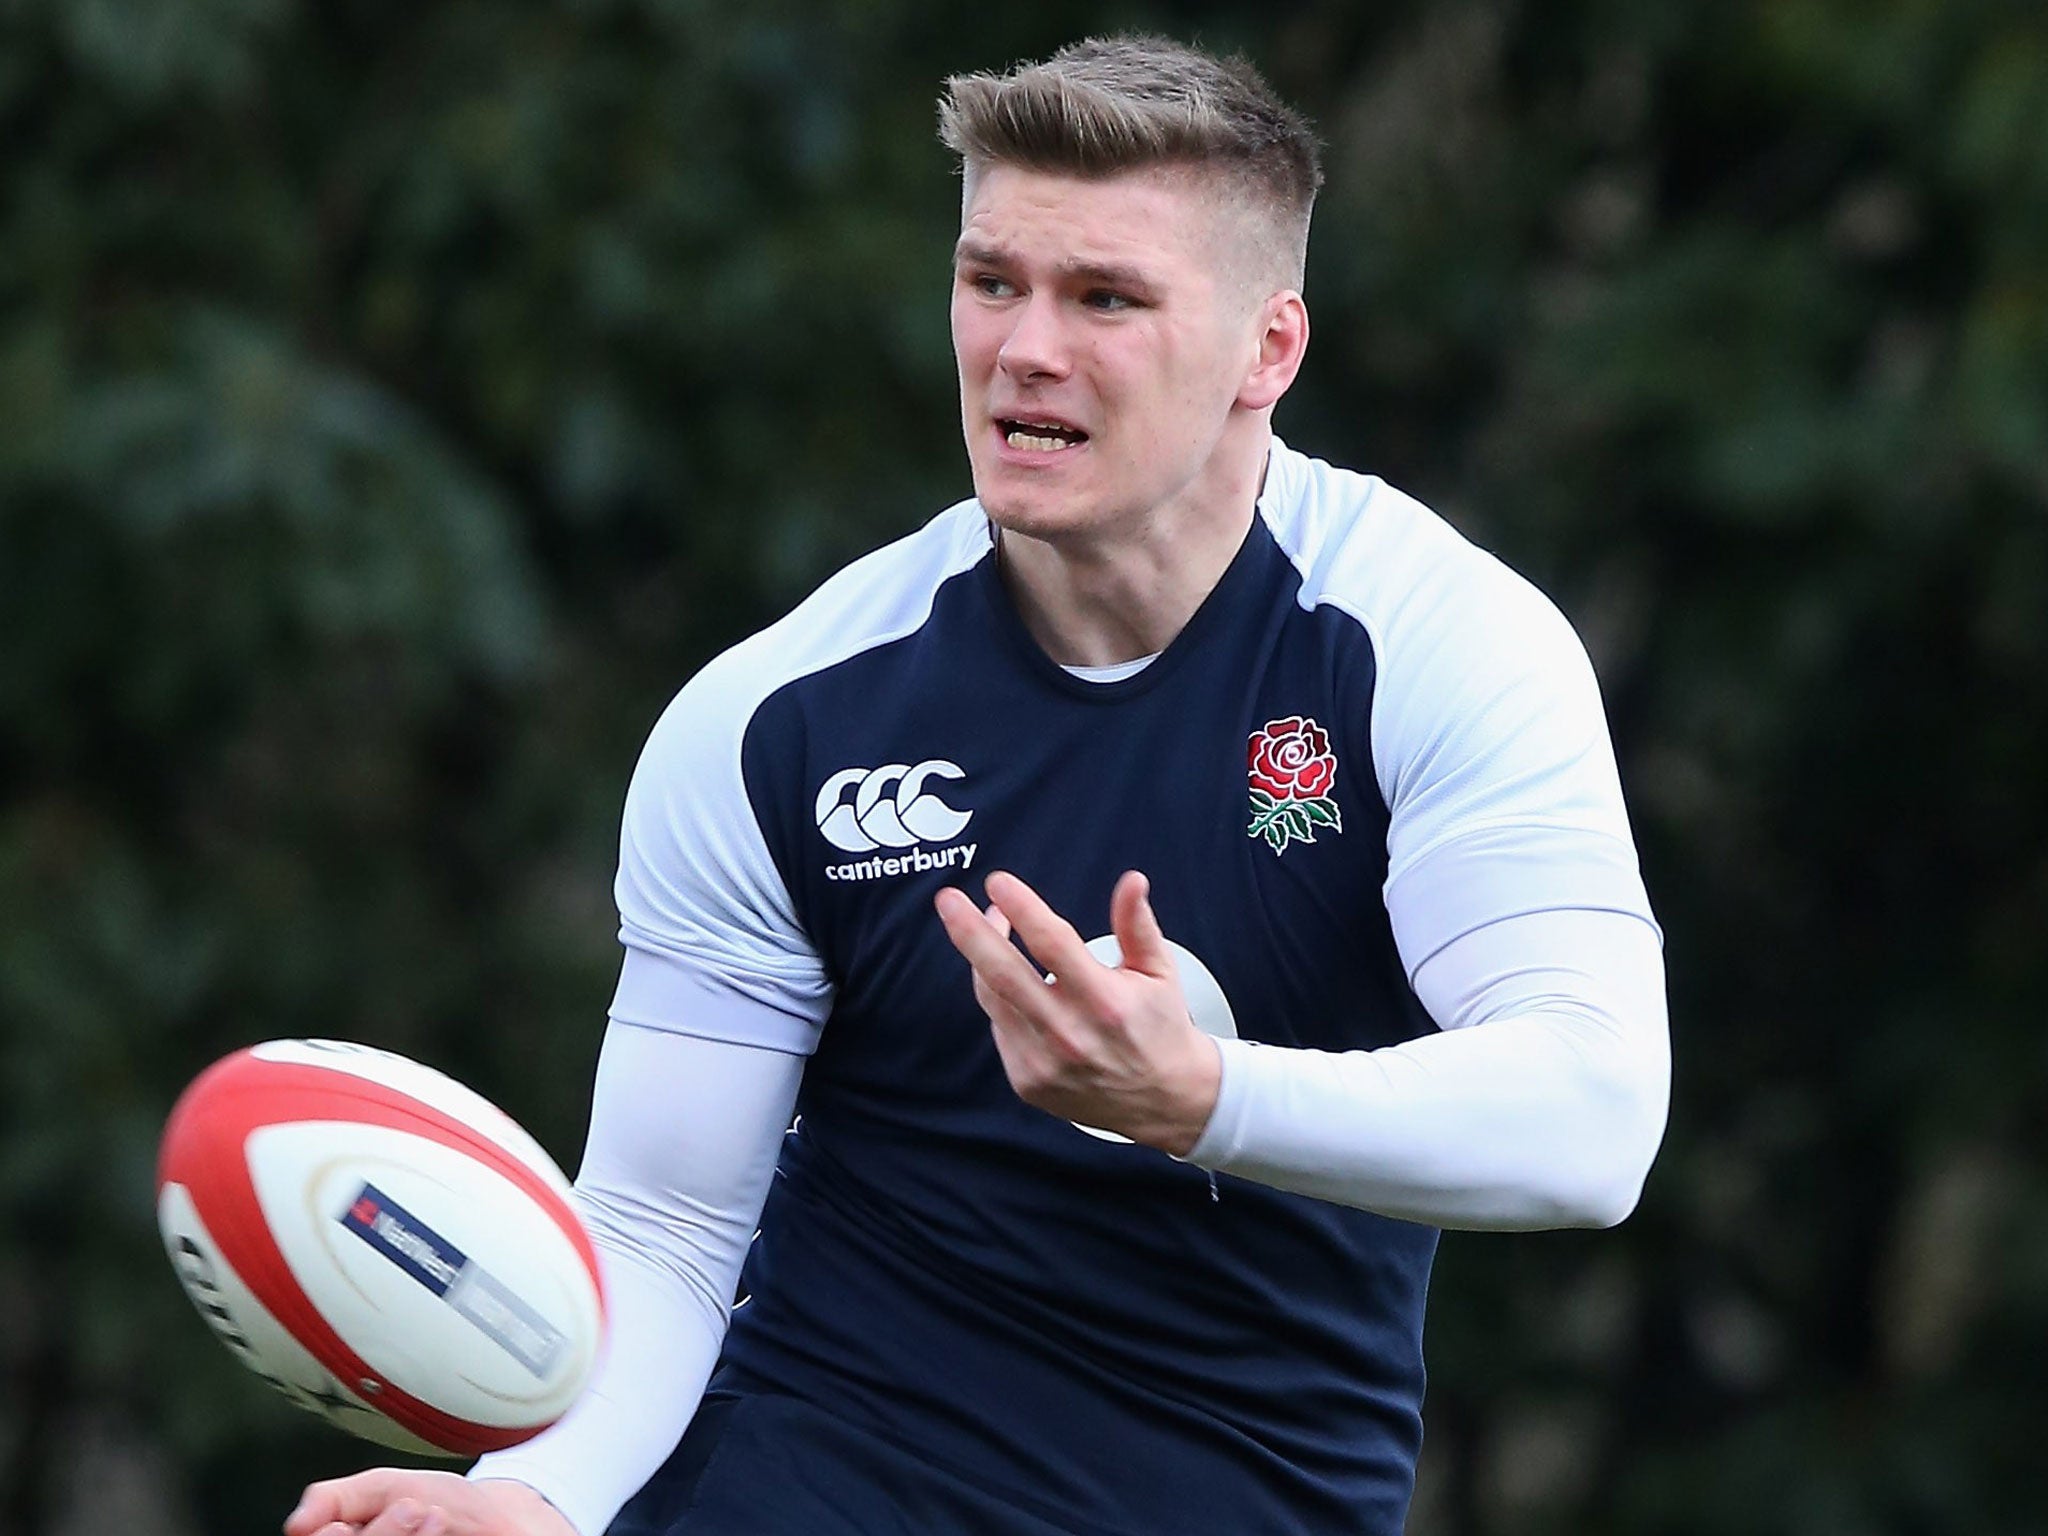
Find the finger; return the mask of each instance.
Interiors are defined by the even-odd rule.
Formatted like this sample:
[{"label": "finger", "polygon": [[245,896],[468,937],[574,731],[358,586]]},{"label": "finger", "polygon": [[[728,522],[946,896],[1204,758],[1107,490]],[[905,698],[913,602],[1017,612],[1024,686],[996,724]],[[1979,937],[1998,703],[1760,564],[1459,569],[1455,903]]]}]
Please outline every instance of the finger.
[{"label": "finger", "polygon": [[1139,871],[1131,870],[1120,878],[1112,894],[1111,907],[1112,930],[1117,938],[1124,968],[1164,979],[1175,975],[1175,965],[1164,934],[1149,900],[1149,879]]},{"label": "finger", "polygon": [[377,1467],[348,1477],[310,1485],[284,1525],[286,1536],[324,1536],[328,1526],[340,1526],[351,1536],[393,1536],[400,1532],[417,1536],[417,1527],[394,1523],[394,1517],[423,1516],[439,1496],[466,1488],[468,1483],[453,1474]]},{"label": "finger", "polygon": [[1073,993],[1084,1006],[1110,1003],[1101,984],[1111,971],[1090,953],[1076,929],[1020,878],[999,870],[988,877],[986,888],[992,903],[1007,916],[1032,957],[1056,976],[1061,987]]},{"label": "finger", "polygon": [[412,1536],[424,1514],[419,1505],[410,1499],[400,1499],[362,1527],[362,1536]]},{"label": "finger", "polygon": [[1071,1005],[1059,999],[1055,989],[1033,971],[1028,1000],[1033,1006],[1021,1009],[977,979],[977,998],[988,1020],[992,1044],[1013,1089],[1028,1102],[1034,1102],[1034,1089],[1045,1083],[1060,1080],[1087,1057],[1085,1028],[1075,1019]]},{"label": "finger", "polygon": [[286,1536],[326,1536],[334,1523],[333,1515],[339,1506],[326,1490],[327,1485],[315,1483],[303,1490],[298,1504],[286,1517],[281,1527]]},{"label": "finger", "polygon": [[1016,1010],[996,992],[979,972],[970,970],[976,1003],[993,1023],[1000,1027],[1011,1029],[1026,1027],[1018,1017]]},{"label": "finger", "polygon": [[1006,955],[999,963],[985,967],[977,962],[973,969],[977,1000],[992,1021],[1015,1029],[1028,1029],[1036,1033],[1063,1032],[1072,1004],[1050,984],[1052,977],[1041,975],[1025,956],[1005,943]]},{"label": "finger", "polygon": [[974,998],[990,1022],[999,1052],[1015,1081],[1017,1071],[1049,1070],[1048,1062],[1072,1062],[1082,1055],[1079,1032],[1073,1027],[1072,1006],[1007,938],[1007,924],[997,911],[985,915],[958,891],[940,894],[935,904],[955,946],[969,961]]},{"label": "finger", "polygon": [[409,1498],[399,1500],[362,1528],[358,1536],[434,1536],[437,1531],[444,1536],[447,1530],[447,1518],[444,1511]]},{"label": "finger", "polygon": [[359,1536],[448,1536],[453,1521],[444,1508],[406,1497],[396,1502],[375,1519],[360,1529]]},{"label": "finger", "polygon": [[331,1525],[353,1526],[373,1517],[389,1502],[388,1494],[394,1474],[392,1469],[374,1469],[344,1478],[312,1483],[304,1489],[299,1504],[287,1517],[282,1526],[286,1536],[323,1536]]},{"label": "finger", "polygon": [[1006,961],[1029,967],[1023,956],[1008,942],[1007,923],[1000,925],[982,912],[965,892],[953,887],[944,887],[935,894],[934,906],[955,948],[979,971],[992,971],[1001,967]]},{"label": "finger", "polygon": [[950,940],[972,968],[978,999],[989,1012],[989,1000],[984,991],[1014,1011],[1034,1015],[1053,1004],[1053,993],[1029,961],[962,891],[949,887],[938,892],[934,903]]}]

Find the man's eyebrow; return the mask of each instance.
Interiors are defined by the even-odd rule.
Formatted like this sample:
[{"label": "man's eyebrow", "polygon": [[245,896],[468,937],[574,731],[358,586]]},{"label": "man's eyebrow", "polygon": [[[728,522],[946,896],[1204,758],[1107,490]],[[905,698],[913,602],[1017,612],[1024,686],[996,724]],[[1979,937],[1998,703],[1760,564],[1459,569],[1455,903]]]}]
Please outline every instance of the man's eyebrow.
[{"label": "man's eyebrow", "polygon": [[[1142,271],[1134,266],[1073,259],[1060,263],[1058,269],[1062,276],[1109,288],[1151,291],[1156,284]],[[1015,259],[1005,249],[963,238],[955,247],[955,264],[1000,268],[1012,265]]]},{"label": "man's eyebrow", "polygon": [[1006,264],[1009,258],[1005,252],[996,247],[984,245],[963,237],[956,245],[954,256],[955,265],[999,266]]},{"label": "man's eyebrow", "polygon": [[1139,269],[1133,266],[1075,260],[1061,262],[1059,269],[1063,275],[1112,289],[1150,291],[1154,286],[1151,280]]}]

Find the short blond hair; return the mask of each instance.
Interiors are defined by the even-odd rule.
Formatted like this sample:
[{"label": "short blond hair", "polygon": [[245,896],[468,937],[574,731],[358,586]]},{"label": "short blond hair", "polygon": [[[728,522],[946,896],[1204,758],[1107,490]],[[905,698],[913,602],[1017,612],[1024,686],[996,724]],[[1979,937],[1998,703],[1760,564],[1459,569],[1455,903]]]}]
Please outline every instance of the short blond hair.
[{"label": "short blond hair", "polygon": [[1243,56],[1220,58],[1171,39],[1152,35],[1121,35],[1074,42],[1041,63],[1023,63],[1002,74],[974,73],[949,77],[938,105],[940,139],[958,155],[969,178],[996,164],[1095,179],[1151,168],[1181,169],[1226,181],[1257,226],[1258,236],[1276,274],[1300,287],[1313,202],[1323,180],[1319,145],[1306,118],[1284,102]]}]

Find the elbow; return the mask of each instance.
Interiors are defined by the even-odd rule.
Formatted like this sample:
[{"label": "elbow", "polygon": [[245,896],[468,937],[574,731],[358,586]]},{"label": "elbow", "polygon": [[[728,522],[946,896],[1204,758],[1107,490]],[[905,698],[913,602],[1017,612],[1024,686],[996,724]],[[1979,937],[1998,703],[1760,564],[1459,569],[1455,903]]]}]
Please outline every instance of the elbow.
[{"label": "elbow", "polygon": [[1622,1223],[1637,1207],[1663,1137],[1668,1109],[1668,1068],[1661,1059],[1626,1074],[1617,1074],[1600,1085],[1584,1116],[1582,1151],[1572,1178],[1556,1191],[1553,1226],[1578,1229],[1610,1229]]},{"label": "elbow", "polygon": [[1562,1180],[1545,1192],[1537,1228],[1602,1230],[1616,1227],[1629,1217],[1638,1205],[1655,1151],[1654,1143],[1646,1150],[1611,1147],[1591,1158],[1567,1180]]},{"label": "elbow", "polygon": [[1619,1226],[1637,1207],[1648,1169],[1646,1164],[1631,1177],[1611,1177],[1577,1192],[1560,1208],[1555,1225],[1561,1228],[1603,1230]]}]

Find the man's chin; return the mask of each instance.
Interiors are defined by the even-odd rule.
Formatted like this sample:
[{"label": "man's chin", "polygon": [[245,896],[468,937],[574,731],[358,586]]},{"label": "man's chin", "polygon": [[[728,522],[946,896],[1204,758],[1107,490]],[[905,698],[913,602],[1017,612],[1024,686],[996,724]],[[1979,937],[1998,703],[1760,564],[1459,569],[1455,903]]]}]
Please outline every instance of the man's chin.
[{"label": "man's chin", "polygon": [[1043,491],[1021,492],[1011,487],[998,486],[985,488],[977,485],[977,498],[991,523],[1003,531],[1031,538],[1049,538],[1084,527],[1089,520],[1085,505],[1076,498],[1055,496]]},{"label": "man's chin", "polygon": [[1003,466],[976,463],[972,467],[976,498],[992,522],[1001,527],[1013,527],[1039,521],[1056,509],[1058,499],[1049,494],[1046,487],[1019,483],[1018,477],[1004,472]]},{"label": "man's chin", "polygon": [[1051,540],[1099,528],[1110,517],[1097,476],[1042,476],[1026,470],[1021,472],[999,461],[970,463],[978,501],[994,526],[1021,536]]}]

